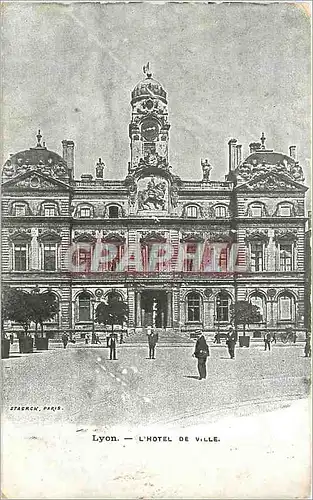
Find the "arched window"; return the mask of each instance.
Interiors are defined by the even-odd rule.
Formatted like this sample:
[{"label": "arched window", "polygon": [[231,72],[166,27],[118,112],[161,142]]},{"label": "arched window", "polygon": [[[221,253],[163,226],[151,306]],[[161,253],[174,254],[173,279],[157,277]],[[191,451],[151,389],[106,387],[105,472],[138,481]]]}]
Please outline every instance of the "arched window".
[{"label": "arched window", "polygon": [[190,218],[197,218],[199,214],[199,210],[197,206],[195,205],[189,205],[188,207],[187,205],[185,212],[187,217]]},{"label": "arched window", "polygon": [[187,317],[188,321],[193,322],[199,322],[200,320],[201,298],[199,294],[195,292],[193,292],[188,294],[187,299]]},{"label": "arched window", "polygon": [[119,207],[115,205],[111,205],[110,207],[109,205],[108,212],[109,218],[118,218],[119,216]]},{"label": "arched window", "polygon": [[78,299],[78,321],[90,321],[91,319],[91,299],[90,294],[86,292],[83,292],[79,294]]},{"label": "arched window", "polygon": [[258,308],[258,309],[260,313],[260,322],[264,322],[265,321],[266,311],[266,305],[264,297],[262,294],[255,292],[257,293],[253,293],[250,297],[250,303]]},{"label": "arched window", "polygon": [[225,292],[221,292],[217,294],[216,301],[216,318],[218,322],[228,322],[229,320],[229,313],[230,299],[229,295]]},{"label": "arched window", "polygon": [[226,218],[227,214],[227,208],[223,205],[219,205],[214,208],[214,213],[216,218]]},{"label": "arched window", "polygon": [[278,299],[278,317],[279,321],[294,321],[295,315],[295,303],[294,298],[290,293],[286,292],[282,294],[281,294]]}]

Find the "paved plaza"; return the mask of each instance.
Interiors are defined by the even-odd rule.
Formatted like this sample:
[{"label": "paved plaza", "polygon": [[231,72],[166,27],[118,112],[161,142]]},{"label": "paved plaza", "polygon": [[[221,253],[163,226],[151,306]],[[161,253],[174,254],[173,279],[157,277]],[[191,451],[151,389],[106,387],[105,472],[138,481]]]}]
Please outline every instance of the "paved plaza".
[{"label": "paved plaza", "polygon": [[248,348],[236,348],[236,360],[230,360],[225,345],[211,347],[211,354],[207,363],[207,380],[198,380],[197,360],[192,357],[193,346],[157,347],[155,360],[148,359],[148,346],[118,346],[117,361],[110,361],[108,348],[70,344],[66,350],[53,343],[48,351],[40,351],[29,354],[12,353],[10,359],[3,360],[4,386],[4,410],[13,421],[41,419],[42,415],[35,411],[9,410],[13,406],[38,406],[43,412],[42,407],[60,407],[60,410],[45,410],[45,420],[56,422],[70,422],[80,425],[98,424],[113,425],[137,425],[141,423],[153,425],[187,424],[191,422],[211,422],[226,414],[241,415],[283,406],[290,401],[307,397],[310,386],[310,359],[304,357],[303,345],[274,345],[271,352],[265,351],[262,343]]},{"label": "paved plaza", "polygon": [[[302,345],[274,346],[271,352],[265,352],[262,344],[236,350],[236,360],[230,360],[225,346],[212,346],[208,366],[208,379],[198,380],[196,361],[192,356],[193,346],[173,347],[158,346],[155,360],[148,359],[148,346],[122,346],[118,348],[118,359],[110,362],[108,348],[71,344],[65,351],[60,345],[52,344],[50,350],[21,355],[16,352],[10,359],[3,360],[4,393],[3,398],[3,491],[7,498],[122,498],[129,499],[174,498],[308,498],[310,489],[310,438],[309,425],[310,359],[304,357]],[[162,441],[147,442],[149,435]]]}]

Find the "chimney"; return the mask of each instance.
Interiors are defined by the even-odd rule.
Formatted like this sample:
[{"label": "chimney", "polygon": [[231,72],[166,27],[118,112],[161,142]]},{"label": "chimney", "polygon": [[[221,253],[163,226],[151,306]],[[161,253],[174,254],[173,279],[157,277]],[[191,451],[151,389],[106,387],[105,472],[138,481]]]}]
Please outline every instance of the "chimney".
[{"label": "chimney", "polygon": [[230,139],[228,143],[229,149],[229,172],[230,172],[234,171],[237,165],[236,164],[236,160],[237,156],[236,147],[237,140],[235,139]]},{"label": "chimney", "polygon": [[74,142],[69,140],[64,140],[62,141],[63,151],[63,158],[66,163],[67,163],[68,168],[72,170],[72,174],[73,176],[74,166]]},{"label": "chimney", "polygon": [[242,145],[236,145],[236,166],[237,166],[241,163],[242,159]]},{"label": "chimney", "polygon": [[250,154],[255,152],[256,151],[261,149],[261,143],[255,142],[253,142],[249,144],[250,152]]},{"label": "chimney", "polygon": [[290,146],[289,149],[289,155],[292,159],[296,160],[296,146]]}]

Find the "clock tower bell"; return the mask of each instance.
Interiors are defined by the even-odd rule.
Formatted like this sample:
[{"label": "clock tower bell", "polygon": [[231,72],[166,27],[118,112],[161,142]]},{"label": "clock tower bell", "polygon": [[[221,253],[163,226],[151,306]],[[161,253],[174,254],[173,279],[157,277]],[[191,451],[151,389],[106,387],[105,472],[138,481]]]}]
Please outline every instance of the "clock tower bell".
[{"label": "clock tower bell", "polygon": [[169,131],[167,100],[166,93],[161,84],[152,78],[149,63],[143,69],[145,78],[136,85],[131,95],[132,117],[129,127],[129,132],[131,153],[130,172],[134,171],[138,166],[144,162],[149,162],[149,158],[158,158],[166,164],[168,164],[168,153]]}]

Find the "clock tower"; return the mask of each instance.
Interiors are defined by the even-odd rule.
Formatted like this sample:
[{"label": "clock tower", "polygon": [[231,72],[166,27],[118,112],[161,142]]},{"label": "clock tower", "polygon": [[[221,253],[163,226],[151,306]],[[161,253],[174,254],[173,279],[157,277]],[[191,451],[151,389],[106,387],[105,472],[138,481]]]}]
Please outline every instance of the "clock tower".
[{"label": "clock tower", "polygon": [[167,100],[166,93],[161,84],[153,78],[148,63],[143,69],[145,78],[136,85],[131,95],[132,117],[129,127],[129,132],[131,153],[130,172],[132,172],[144,163],[148,164],[152,161],[160,160],[164,164],[168,165],[168,153],[169,131]]}]

